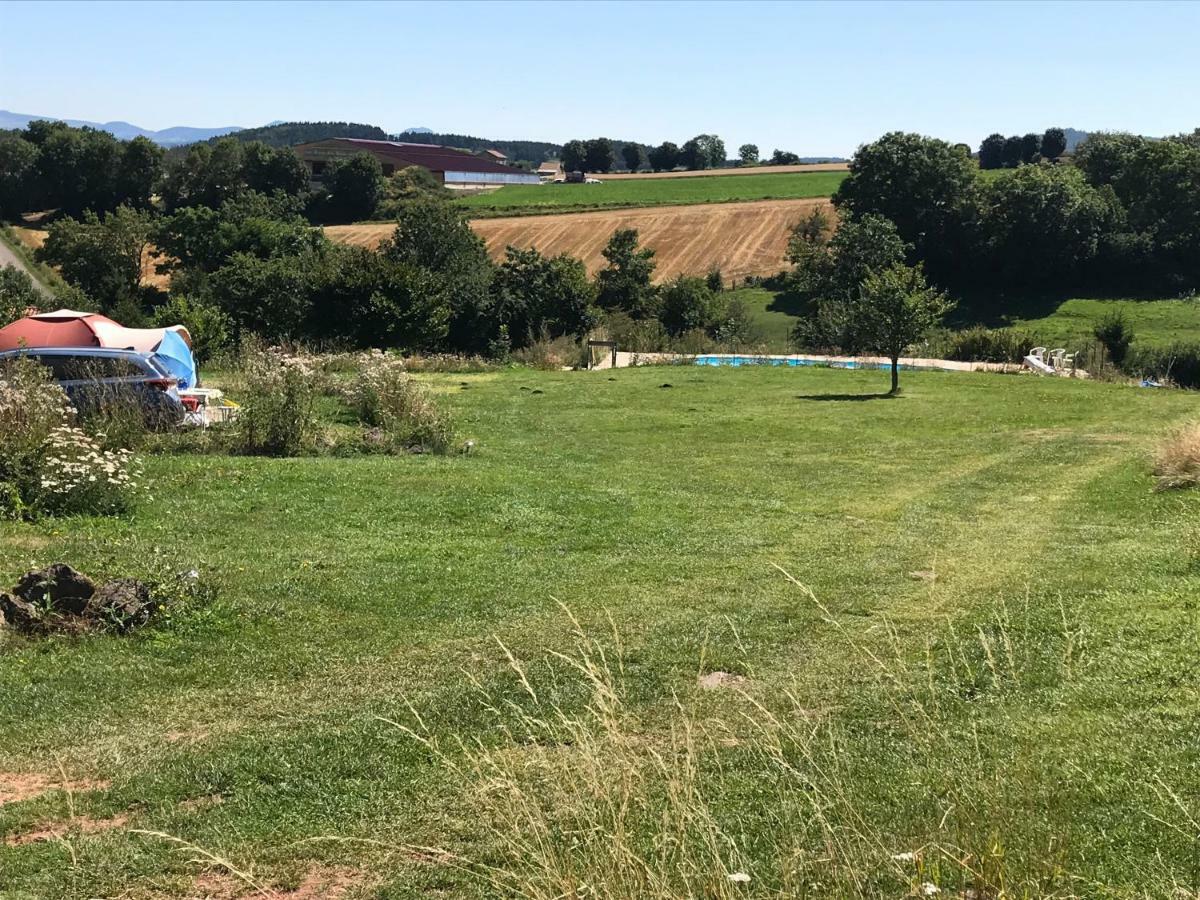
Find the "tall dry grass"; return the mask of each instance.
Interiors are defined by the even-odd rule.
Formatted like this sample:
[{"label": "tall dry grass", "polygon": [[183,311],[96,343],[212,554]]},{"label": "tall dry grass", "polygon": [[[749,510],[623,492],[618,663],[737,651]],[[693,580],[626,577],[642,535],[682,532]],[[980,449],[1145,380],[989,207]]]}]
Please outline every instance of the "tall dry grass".
[{"label": "tall dry grass", "polygon": [[1152,472],[1157,477],[1156,490],[1166,490],[1193,486],[1200,482],[1200,423],[1191,423],[1170,433],[1155,450],[1152,463]]},{"label": "tall dry grass", "polygon": [[923,657],[904,652],[898,634],[885,624],[884,652],[850,635],[805,586],[794,583],[855,655],[873,698],[849,716],[808,707],[798,689],[764,690],[753,680],[723,690],[714,713],[700,696],[674,696],[667,716],[628,703],[621,637],[592,638],[573,617],[573,648],[547,651],[587,699],[578,707],[555,701],[563,685],[544,687],[512,652],[499,643],[524,700],[503,699],[475,682],[497,726],[487,740],[449,739],[428,727],[417,709],[399,726],[452,772],[487,848],[471,867],[493,893],[546,900],[565,898],[681,898],[931,896],[936,893],[987,898],[1073,895],[1060,843],[1029,839],[1027,813],[1015,800],[1034,789],[1020,770],[1000,771],[969,718],[974,698],[1013,696],[1072,679],[1085,651],[1084,631],[1064,606],[1049,645],[1021,646],[1011,612],[1002,604],[988,621],[929,635]]}]

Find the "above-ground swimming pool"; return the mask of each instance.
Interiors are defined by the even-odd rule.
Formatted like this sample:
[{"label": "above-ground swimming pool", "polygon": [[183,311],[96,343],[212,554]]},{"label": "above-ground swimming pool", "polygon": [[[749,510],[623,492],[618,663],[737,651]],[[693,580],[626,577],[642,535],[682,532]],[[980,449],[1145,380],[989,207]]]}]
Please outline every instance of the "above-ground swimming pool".
[{"label": "above-ground swimming pool", "polygon": [[[880,362],[846,359],[833,359],[822,357],[759,355],[740,355],[708,354],[697,356],[694,361],[696,365],[712,366],[814,366],[849,369],[879,369],[890,370],[890,362]],[[933,366],[924,367],[901,363],[898,369],[937,368]]]}]

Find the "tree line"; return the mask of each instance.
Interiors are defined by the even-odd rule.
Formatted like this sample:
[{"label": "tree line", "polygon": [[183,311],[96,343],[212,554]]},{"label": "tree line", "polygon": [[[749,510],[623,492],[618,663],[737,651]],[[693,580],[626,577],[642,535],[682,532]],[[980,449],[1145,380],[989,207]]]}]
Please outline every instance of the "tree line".
[{"label": "tree line", "polygon": [[979,147],[978,162],[981,169],[1015,168],[1020,165],[1033,163],[1041,160],[1054,161],[1062,157],[1068,147],[1065,132],[1062,128],[1053,127],[1048,129],[1041,135],[1030,133],[1020,136],[1010,136],[994,133],[984,139]]},{"label": "tree line", "polygon": [[605,137],[582,140],[577,139],[569,141],[563,146],[561,160],[564,170],[597,173],[608,173],[616,167],[619,154],[625,169],[634,172],[649,168],[656,172],[667,171],[680,167],[691,170],[700,170],[725,166],[725,145],[717,135],[701,134],[692,138],[681,147],[669,141],[653,148],[634,142],[617,143]]},{"label": "tree line", "polygon": [[962,148],[921,135],[892,133],[858,150],[833,200],[843,218],[880,215],[894,223],[910,262],[922,262],[933,279],[948,289],[999,298],[1013,294],[1097,291],[1176,294],[1200,288],[1200,135],[1199,131],[1158,140],[1119,133],[1095,133],[1077,147],[1072,165],[1026,164],[987,180],[978,178],[976,165]]},{"label": "tree line", "polygon": [[[252,333],[271,341],[296,340],[329,345],[480,354],[500,357],[541,340],[584,335],[600,321],[610,324],[625,346],[659,347],[671,340],[688,336],[743,341],[751,334],[747,310],[722,296],[721,274],[654,284],[654,251],[640,247],[636,230],[616,231],[605,252],[606,265],[591,279],[580,259],[509,247],[501,263],[493,262],[462,211],[440,194],[419,192],[395,201],[393,234],[376,249],[334,244],[304,216],[304,199],[279,188],[268,194],[234,178],[241,188],[220,194],[207,179],[178,188],[188,202],[148,208],[121,205],[111,211],[55,219],[36,258],[56,268],[77,293],[70,305],[99,309],[129,326],[183,323],[189,327],[201,356]],[[154,270],[169,277],[169,289],[147,285],[144,274]],[[5,309],[38,300],[31,288]]]},{"label": "tree line", "polygon": [[192,145],[177,153],[166,153],[143,136],[124,143],[103,130],[71,127],[59,122],[34,121],[25,130],[0,132],[0,217],[13,222],[29,211],[53,211],[54,215],[81,218],[89,213],[102,215],[123,207],[141,211],[159,207],[168,214],[192,205],[216,208],[247,191],[292,198],[305,217],[314,224],[348,222],[380,216],[389,217],[396,202],[420,192],[440,193],[441,185],[425,170],[413,166],[386,178],[376,157],[364,152],[330,164],[319,187],[313,189],[304,163],[292,149],[234,137],[224,137]]},{"label": "tree line", "polygon": [[[603,137],[584,140],[578,139],[569,141],[562,147],[561,160],[564,170],[603,174],[611,171],[618,166],[618,159],[627,171],[636,172],[648,169],[654,172],[667,172],[680,168],[687,170],[701,170],[725,167],[728,163],[725,144],[718,135],[700,134],[688,140],[681,146],[669,141],[653,147],[634,142],[618,142]],[[792,165],[800,163],[800,157],[793,153],[776,149],[768,160],[760,161],[758,145],[744,144],[738,150],[738,165]]]},{"label": "tree line", "polygon": [[[915,134],[890,133],[858,150],[833,200],[841,222],[835,234],[823,212],[815,212],[794,228],[787,254],[794,267],[784,280],[806,309],[794,335],[800,346],[882,354],[892,359],[892,388],[897,389],[897,359],[952,308],[951,294],[970,301],[976,315],[1005,314],[1012,299],[1031,295],[1097,293],[1194,294],[1200,287],[1200,137],[1200,130],[1156,141],[1124,133],[1094,133],[1076,149],[1073,165],[1053,165],[1048,154],[1041,162],[1020,165],[989,180],[981,179],[967,147]],[[1059,149],[1054,135],[1049,150]]]}]

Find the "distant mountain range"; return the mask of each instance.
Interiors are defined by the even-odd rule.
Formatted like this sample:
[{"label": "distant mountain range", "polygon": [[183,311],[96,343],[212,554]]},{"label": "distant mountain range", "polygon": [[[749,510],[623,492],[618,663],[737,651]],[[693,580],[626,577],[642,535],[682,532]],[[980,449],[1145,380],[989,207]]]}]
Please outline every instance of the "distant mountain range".
[{"label": "distant mountain range", "polygon": [[17,113],[0,109],[0,129],[24,129],[31,121],[40,120],[62,121],[74,127],[89,127],[110,132],[119,139],[128,140],[139,136],[143,136],[164,147],[171,147],[208,139],[242,130],[241,126],[228,126],[217,128],[205,128],[178,126],[156,131],[142,128],[124,121],[101,122]]},{"label": "distant mountain range", "polygon": [[[242,138],[248,140],[262,140],[276,146],[285,146],[329,136],[351,136],[381,139],[387,136],[379,127],[342,123],[299,123],[276,120],[256,128],[233,126],[210,128],[179,126],[155,131],[122,121],[100,122],[18,113],[0,109],[0,130],[25,128],[30,121],[41,120],[62,121],[74,127],[89,127],[106,131],[123,140],[143,136],[166,148],[178,147],[240,132],[247,132]],[[439,134],[426,127],[411,127],[393,137],[427,144],[436,142],[467,149],[499,149],[514,159],[528,159],[536,163],[561,153],[561,146],[547,142],[525,141],[494,141],[458,134]],[[1088,137],[1090,132],[1064,127],[1068,153],[1073,153],[1078,144]],[[837,157],[802,157],[802,162],[844,161]],[[350,133],[326,133],[331,125],[348,128]],[[622,142],[614,141],[615,149],[619,151]]]}]

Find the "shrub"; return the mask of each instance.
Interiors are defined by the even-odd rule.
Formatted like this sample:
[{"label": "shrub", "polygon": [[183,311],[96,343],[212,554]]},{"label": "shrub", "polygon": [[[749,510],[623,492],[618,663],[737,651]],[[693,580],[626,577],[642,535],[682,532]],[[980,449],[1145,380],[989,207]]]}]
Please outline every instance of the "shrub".
[{"label": "shrub", "polygon": [[761,341],[761,331],[754,322],[747,306],[742,300],[735,298],[728,302],[711,327],[712,336],[721,344],[736,347],[743,346]]},{"label": "shrub", "polygon": [[711,326],[720,313],[720,301],[703,279],[691,277],[679,276],[660,290],[660,320],[668,333],[676,338],[693,329],[705,329]]},{"label": "shrub", "polygon": [[11,516],[84,513],[117,514],[128,510],[137,487],[137,473],[131,451],[120,449],[105,450],[96,439],[74,426],[75,411],[61,388],[51,380],[46,369],[31,360],[17,359],[0,366],[0,513]]},{"label": "shrub", "polygon": [[165,327],[182,324],[187,328],[191,338],[191,349],[197,363],[207,362],[230,346],[233,324],[229,316],[219,307],[199,299],[173,294],[167,303],[156,308],[151,318],[152,326]]},{"label": "shrub", "polygon": [[511,358],[516,362],[532,368],[548,370],[560,370],[566,367],[574,367],[586,364],[586,357],[578,341],[568,335],[552,339],[544,335],[540,339],[523,348],[512,353]]},{"label": "shrub", "polygon": [[241,371],[244,395],[243,409],[238,417],[235,448],[244,454],[283,457],[299,455],[314,445],[318,430],[315,413],[316,377],[310,366],[301,357],[288,355],[277,349],[260,349],[252,343],[243,351]]},{"label": "shrub", "polygon": [[1147,377],[1162,381],[1168,381],[1185,388],[1200,388],[1200,345],[1178,343],[1165,347],[1135,348],[1125,359],[1124,370],[1142,377]]},{"label": "shrub", "polygon": [[41,309],[47,298],[38,290],[30,276],[22,270],[10,265],[0,268],[0,327],[23,317],[29,309]]},{"label": "shrub", "polygon": [[377,353],[363,354],[363,364],[350,392],[350,399],[360,419],[364,424],[380,429],[386,446],[409,449],[418,447],[440,453],[446,452],[454,441],[455,431],[451,418],[436,404],[427,388],[411,377],[400,357]]},{"label": "shrub", "polygon": [[1037,337],[1030,333],[1006,328],[990,329],[979,325],[959,331],[945,332],[935,337],[931,342],[931,352],[940,358],[972,362],[1008,362],[1019,363],[1038,342]]},{"label": "shrub", "polygon": [[1108,314],[1094,329],[1095,336],[1104,346],[1112,363],[1118,367],[1122,367],[1133,339],[1134,335],[1123,312],[1118,310]]},{"label": "shrub", "polygon": [[1161,490],[1193,486],[1200,482],[1200,423],[1193,423],[1175,431],[1162,442],[1154,454],[1152,471],[1158,478],[1156,489]]},{"label": "shrub", "polygon": [[622,311],[613,311],[605,315],[601,331],[611,340],[617,342],[619,350],[634,352],[652,352],[666,350],[670,344],[666,330],[658,319],[635,319]]}]

